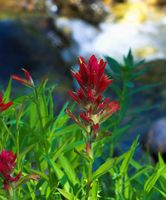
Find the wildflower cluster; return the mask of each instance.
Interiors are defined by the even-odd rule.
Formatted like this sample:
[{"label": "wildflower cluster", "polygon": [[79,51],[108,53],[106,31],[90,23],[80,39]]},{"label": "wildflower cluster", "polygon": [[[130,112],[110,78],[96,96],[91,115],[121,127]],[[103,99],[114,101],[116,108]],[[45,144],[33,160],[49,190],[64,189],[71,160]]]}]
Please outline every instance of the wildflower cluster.
[{"label": "wildflower cluster", "polygon": [[106,66],[106,62],[102,59],[98,61],[96,57],[92,55],[89,60],[88,65],[85,61],[84,58],[80,57],[79,64],[80,68],[78,72],[71,71],[72,75],[77,81],[80,87],[76,92],[70,91],[69,93],[73,100],[80,106],[81,110],[79,117],[75,117],[75,116],[68,108],[67,111],[68,115],[80,126],[83,128],[87,135],[87,141],[86,148],[87,154],[91,147],[91,141],[96,138],[101,123],[105,121],[109,117],[120,108],[119,104],[115,101],[111,101],[110,98],[104,98],[103,93],[106,89],[112,82],[104,72]]},{"label": "wildflower cluster", "polygon": [[21,172],[20,171],[16,177],[11,176],[11,172],[12,173],[14,168],[16,164],[16,158],[17,158],[16,154],[13,154],[12,151],[2,150],[2,152],[0,154],[0,177],[1,175],[3,179],[4,189],[6,190],[10,189],[10,184],[13,182],[15,182],[19,180],[21,176]]},{"label": "wildflower cluster", "polygon": [[[0,177],[2,178],[5,190],[10,190],[11,188],[11,183],[16,182],[20,179],[22,173],[20,171],[17,176],[14,177],[10,174],[12,174],[14,169],[16,165],[16,160],[17,156],[12,151],[8,151],[3,149],[1,153],[0,154]],[[29,87],[34,87],[33,79],[32,78],[30,74],[27,70],[23,68],[22,70],[24,71],[25,77],[26,78],[22,78],[16,75],[11,75],[12,79],[17,81]],[[2,93],[0,91],[0,112],[2,112],[8,109],[13,103],[11,101],[7,103],[4,101]],[[33,174],[30,178],[30,179],[34,179],[35,176]]]},{"label": "wildflower cluster", "polygon": [[[12,85],[10,80],[5,92],[0,93],[0,200],[37,199],[60,199],[77,200],[118,199],[116,200],[126,199],[130,200],[143,198],[152,200],[161,199],[166,199],[166,192],[165,188],[166,178],[166,165],[164,161],[164,155],[158,154],[158,162],[150,164],[149,160],[153,161],[151,157],[143,158],[144,166],[141,166],[142,160],[135,159],[134,153],[139,144],[138,137],[131,146],[127,151],[121,151],[120,155],[115,155],[114,147],[119,138],[132,127],[133,120],[138,114],[142,112],[142,108],[136,108],[136,116],[128,107],[134,94],[147,88],[154,87],[155,84],[138,87],[137,80],[141,74],[146,70],[141,68],[143,62],[135,63],[130,50],[122,65],[110,57],[104,57],[107,59],[112,77],[115,77],[117,84],[112,84],[112,80],[105,74],[106,62],[102,59],[98,60],[93,54],[87,62],[80,56],[78,70],[71,70],[72,76],[78,83],[77,89],[69,92],[70,97],[76,105],[66,108],[66,103],[59,113],[54,112],[55,103],[54,98],[54,86],[47,85],[47,80],[43,80],[39,85],[34,82],[30,74],[26,69],[22,68],[23,76],[16,74],[11,76],[12,80],[16,81],[28,88],[28,96],[26,92],[14,100],[8,100],[12,90]],[[109,98],[105,97],[104,93],[111,83],[113,92],[119,96],[117,96],[119,103]],[[113,114],[121,108],[121,111],[116,115]],[[77,124],[69,124],[73,119]],[[81,127],[82,135],[77,135]],[[114,136],[109,138],[111,130]],[[111,120],[105,121],[111,116]],[[143,155],[141,148],[140,155]],[[133,87],[130,87],[132,82]]]}]

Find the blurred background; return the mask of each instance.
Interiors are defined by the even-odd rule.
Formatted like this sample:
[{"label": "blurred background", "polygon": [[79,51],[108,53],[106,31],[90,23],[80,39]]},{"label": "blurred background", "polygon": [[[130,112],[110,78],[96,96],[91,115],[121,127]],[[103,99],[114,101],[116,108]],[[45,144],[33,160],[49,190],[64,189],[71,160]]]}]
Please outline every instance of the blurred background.
[{"label": "blurred background", "polygon": [[0,0],[0,88],[6,86],[11,74],[22,74],[21,70],[22,66],[30,71],[36,81],[49,76],[50,82],[57,84],[56,91],[56,98],[57,105],[62,105],[66,100],[68,95],[67,92],[72,86],[73,82],[69,72],[71,66],[76,66],[79,56],[81,55],[87,58],[92,54],[102,57],[106,55],[110,56],[121,62],[124,56],[128,51],[131,48],[136,61],[146,57],[146,66],[150,66],[148,73],[140,80],[141,84],[154,83],[162,83],[158,86],[133,99],[135,107],[137,107],[138,102],[146,105],[159,105],[142,115],[142,124],[138,124],[139,130],[136,125],[133,132],[145,133],[154,132],[162,135],[159,141],[166,140],[165,132],[166,128],[166,120],[165,116],[166,104],[166,80],[165,76],[166,72],[166,0],[18,0]]}]

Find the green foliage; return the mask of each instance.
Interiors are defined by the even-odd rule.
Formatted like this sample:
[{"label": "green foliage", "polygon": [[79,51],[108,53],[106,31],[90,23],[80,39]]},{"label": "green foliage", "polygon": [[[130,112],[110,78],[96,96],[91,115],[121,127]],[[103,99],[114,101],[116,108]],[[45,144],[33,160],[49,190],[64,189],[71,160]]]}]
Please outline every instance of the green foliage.
[{"label": "green foliage", "polygon": [[[85,140],[82,132],[77,125],[72,123],[65,111],[69,103],[65,104],[58,115],[55,116],[53,94],[54,86],[49,87],[46,79],[39,86],[35,88],[27,95],[17,97],[14,101],[14,105],[9,109],[4,112],[0,113],[0,150],[5,149],[10,149],[17,154],[17,166],[14,173],[22,172],[22,177],[18,182],[13,184],[13,190],[9,193],[3,189],[3,183],[0,178],[0,199],[26,199],[53,200],[57,199],[80,200],[95,200],[99,199],[122,200],[147,200],[166,199],[166,190],[165,186],[166,180],[166,166],[160,154],[159,155],[159,162],[155,165],[148,163],[142,163],[134,158],[134,152],[139,144],[138,137],[133,143],[127,152],[122,152],[120,156],[112,157],[112,150],[120,138],[131,126],[134,114],[128,113],[128,107],[132,101],[133,95],[146,89],[151,89],[157,85],[149,85],[137,87],[137,79],[145,73],[146,69],[140,67],[144,61],[135,63],[130,49],[128,54],[124,59],[124,65],[110,57],[106,57],[109,64],[109,72],[113,77],[115,81],[111,86],[121,106],[121,109],[118,114],[112,117],[105,122],[98,136],[92,146],[94,158],[89,158],[85,151]],[[4,94],[5,101],[8,101],[12,90],[11,79],[7,88]],[[122,122],[127,115],[131,115],[130,120],[122,126]],[[137,114],[145,110],[139,108],[138,110],[134,109]],[[107,145],[107,155],[104,155],[104,149]],[[102,162],[97,161],[99,156]]]},{"label": "green foliage", "polygon": [[[106,59],[108,63],[107,71],[110,76],[113,77],[113,83],[111,84],[111,88],[113,92],[114,95],[116,96],[121,108],[119,112],[114,116],[107,120],[107,121],[104,125],[104,126],[107,131],[111,128],[112,133],[117,132],[120,134],[113,134],[114,140],[114,144],[115,146],[117,140],[118,142],[124,133],[132,127],[134,127],[135,122],[139,123],[138,122],[140,118],[138,116],[145,112],[155,108],[159,106],[157,105],[148,105],[144,103],[146,102],[142,102],[142,105],[137,103],[136,107],[133,103],[136,98],[142,99],[138,95],[142,96],[142,92],[152,89],[160,85],[160,83],[144,85],[140,85],[140,78],[148,72],[148,68],[143,64],[145,64],[145,60],[138,61],[136,62],[133,57],[131,49],[130,49],[127,55],[123,57],[123,63],[120,63],[113,58],[108,56],[105,56]],[[120,125],[123,124],[123,127]],[[124,120],[125,118],[125,122],[124,124]],[[119,133],[120,128],[121,130]]]}]

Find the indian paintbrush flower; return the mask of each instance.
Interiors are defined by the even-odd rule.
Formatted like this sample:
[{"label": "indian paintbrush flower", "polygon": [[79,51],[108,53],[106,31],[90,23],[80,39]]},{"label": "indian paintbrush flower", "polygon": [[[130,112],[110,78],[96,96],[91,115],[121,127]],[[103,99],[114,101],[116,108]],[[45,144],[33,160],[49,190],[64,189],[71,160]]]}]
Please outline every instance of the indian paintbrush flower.
[{"label": "indian paintbrush flower", "polygon": [[15,167],[16,163],[16,158],[17,158],[16,154],[13,154],[12,151],[5,150],[2,150],[1,154],[0,152],[0,176],[1,176],[3,180],[4,188],[5,190],[9,190],[11,186],[9,185],[13,182],[17,182],[20,178],[21,176],[21,172],[19,172],[17,176],[13,177],[11,174],[13,171]]},{"label": "indian paintbrush flower", "polygon": [[[71,71],[72,75],[77,81],[80,87],[76,92],[70,90],[69,94],[72,98],[80,107],[82,111],[80,112],[79,117],[75,117],[68,108],[67,113],[78,125],[82,127],[87,134],[87,140],[92,137],[94,140],[96,137],[101,123],[105,121],[109,117],[120,108],[119,104],[115,101],[111,101],[110,98],[104,98],[103,93],[106,89],[112,82],[104,72],[106,66],[106,62],[104,62],[102,58],[99,62],[93,54],[90,58],[88,63],[85,62],[84,58],[80,57],[79,62],[80,69],[77,72]],[[91,145],[91,141],[87,141],[86,148],[87,153],[90,152]]]},{"label": "indian paintbrush flower", "polygon": [[11,102],[5,103],[3,99],[2,93],[0,91],[0,112],[2,112],[8,109],[13,103],[14,102]]},{"label": "indian paintbrush flower", "polygon": [[21,77],[17,75],[13,75],[11,76],[13,80],[15,80],[29,87],[34,87],[34,83],[32,78],[30,74],[26,69],[22,68],[23,71],[25,75],[25,78],[21,78]]}]

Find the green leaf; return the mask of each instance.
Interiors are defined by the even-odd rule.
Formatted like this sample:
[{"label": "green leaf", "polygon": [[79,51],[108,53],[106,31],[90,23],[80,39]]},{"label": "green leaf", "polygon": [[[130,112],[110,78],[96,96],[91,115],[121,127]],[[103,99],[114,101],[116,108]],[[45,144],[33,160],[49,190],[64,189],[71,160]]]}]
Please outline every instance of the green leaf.
[{"label": "green leaf", "polygon": [[81,147],[80,146],[85,144],[85,141],[83,140],[81,141],[77,141],[70,144],[69,144],[64,148],[63,153],[65,153],[76,148],[77,146]]},{"label": "green leaf", "polygon": [[149,167],[143,167],[141,168],[135,172],[133,176],[130,178],[129,177],[129,181],[136,180],[136,178],[142,175],[144,175],[150,170]]},{"label": "green leaf", "polygon": [[142,60],[134,64],[133,67],[136,68],[143,65],[145,63],[145,59]]},{"label": "green leaf", "polygon": [[57,148],[55,148],[54,140],[52,143],[51,146],[51,156],[53,160],[56,160],[62,153],[67,145],[70,141],[70,139],[67,140],[61,144],[62,145]]},{"label": "green leaf", "polygon": [[80,147],[81,145],[85,144],[85,141],[77,141],[72,143],[72,141],[70,144],[71,139],[69,139],[65,141],[61,146],[57,148],[58,149],[53,152],[55,153],[52,153],[52,158],[55,160],[63,154],[68,152],[69,151],[73,150],[74,149],[78,146]]},{"label": "green leaf", "polygon": [[154,189],[158,192],[166,199],[166,193],[158,188],[154,186]]},{"label": "green leaf", "polygon": [[58,138],[64,135],[69,133],[74,132],[77,130],[78,130],[78,126],[76,124],[73,124],[59,128],[53,130],[56,131],[54,133],[54,137]]},{"label": "green leaf", "polygon": [[61,165],[65,172],[68,177],[72,183],[74,185],[79,184],[79,181],[77,176],[72,165],[67,158],[62,155],[59,157],[59,160],[61,164]]},{"label": "green leaf", "polygon": [[48,118],[49,120],[48,113],[48,112],[46,100],[46,94],[45,96],[43,91],[40,96],[39,100],[38,104],[39,102],[41,116],[43,125],[45,126],[47,122]]},{"label": "green leaf", "polygon": [[19,160],[22,160],[25,155],[32,149],[34,148],[34,144],[31,145],[26,147],[26,148],[23,152],[19,154]]},{"label": "green leaf", "polygon": [[92,185],[91,194],[92,198],[91,196],[92,200],[94,199],[95,200],[99,199],[98,198],[99,188],[99,184],[98,180],[94,180],[96,181],[93,181]]},{"label": "green leaf", "polygon": [[51,159],[46,155],[44,157],[47,161],[48,163],[52,168],[57,176],[57,177],[59,181],[64,187],[64,188],[66,191],[70,191],[70,186],[68,182],[67,181],[63,182],[63,177],[65,177],[65,174],[64,173],[60,168],[56,162]]},{"label": "green leaf", "polygon": [[153,173],[147,180],[144,185],[144,191],[148,192],[149,193],[155,185],[157,181],[162,174],[164,171],[165,173],[166,167],[166,166],[162,166],[162,167],[156,170],[157,171]]},{"label": "green leaf", "polygon": [[132,109],[128,114],[129,115],[133,115],[140,114],[142,112],[148,111],[153,109],[158,108],[161,106],[159,105],[154,105],[150,106],[145,105],[141,106],[137,108],[136,107],[133,111]]},{"label": "green leaf", "polygon": [[132,52],[130,48],[127,56],[126,58],[124,55],[124,61],[127,68],[132,68],[134,66],[134,62]]},{"label": "green leaf", "polygon": [[29,112],[28,110],[29,114],[29,123],[31,128],[33,128],[37,126],[39,121],[37,117],[38,116],[35,103],[33,102],[31,102],[31,103],[28,108],[29,108]]},{"label": "green leaf", "polygon": [[3,97],[5,102],[6,102],[10,101],[10,97],[12,86],[12,80],[10,79],[8,84],[7,89],[6,89]]},{"label": "green leaf", "polygon": [[159,166],[161,167],[165,166],[165,163],[162,157],[160,151],[158,154]]},{"label": "green leaf", "polygon": [[29,168],[26,166],[24,166],[25,170],[29,173],[32,173],[38,175],[39,177],[45,179],[48,183],[49,180],[45,173],[35,170],[31,168]]},{"label": "green leaf", "polygon": [[23,177],[22,177],[17,181],[15,185],[15,189],[21,186],[25,183],[31,180],[38,181],[39,181],[40,177],[39,175],[35,174],[29,174],[31,175],[27,175]]},{"label": "green leaf", "polygon": [[125,152],[125,158],[122,163],[120,167],[120,174],[123,175],[127,172],[128,168],[128,164],[129,165],[132,158],[135,150],[138,144],[138,137],[133,143],[130,149],[126,154]]},{"label": "green leaf", "polygon": [[128,91],[127,98],[129,96],[133,96],[131,95],[135,94],[139,92],[146,91],[161,85],[161,83],[156,83],[154,84],[150,84],[141,86],[137,88],[136,88],[133,90],[129,92]]},{"label": "green leaf", "polygon": [[117,158],[111,158],[109,159],[103,164],[94,172],[92,177],[93,179],[94,180],[98,178],[108,172],[110,169],[111,167],[112,169],[113,165],[114,167],[117,160]]},{"label": "green leaf", "polygon": [[116,158],[111,158],[109,159],[96,170],[93,174],[92,179],[94,180],[100,177],[106,173],[113,167],[117,165],[117,163],[118,163],[123,159],[124,155],[121,156]]},{"label": "green leaf", "polygon": [[34,188],[30,182],[27,182],[26,184],[29,190],[28,193],[29,196],[30,194],[30,198],[27,199],[35,200],[36,199],[36,195],[34,189]]},{"label": "green leaf", "polygon": [[73,198],[75,197],[70,193],[63,189],[57,188],[57,189],[60,193],[61,194],[68,200],[78,200]]},{"label": "green leaf", "polygon": [[129,88],[134,88],[134,86],[135,86],[133,82],[129,81],[128,82],[127,81],[125,85]]},{"label": "green leaf", "polygon": [[3,200],[8,200],[8,198],[0,194],[0,199]]},{"label": "green leaf", "polygon": [[39,93],[43,91],[46,90],[46,86],[48,82],[48,78],[44,78],[41,82],[37,89],[39,94],[41,94]]},{"label": "green leaf", "polygon": [[163,173],[159,179],[159,183],[161,187],[162,191],[164,191],[166,194],[166,189],[165,184],[166,180],[166,176],[163,176]]},{"label": "green leaf", "polygon": [[51,89],[48,91],[49,103],[49,114],[52,119],[54,116],[54,103],[52,94],[52,90]]},{"label": "green leaf", "polygon": [[63,126],[69,118],[69,117],[66,113],[65,111],[68,106],[68,101],[63,107],[60,112],[56,119],[54,124],[53,125],[53,130],[52,128],[53,133],[57,128],[63,127]]},{"label": "green leaf", "polygon": [[110,69],[115,76],[116,74],[116,76],[120,74],[121,70],[121,66],[116,60],[111,57],[105,56],[106,59],[110,68]]},{"label": "green leaf", "polygon": [[4,189],[0,189],[0,199],[3,200],[8,200],[6,191]]}]

